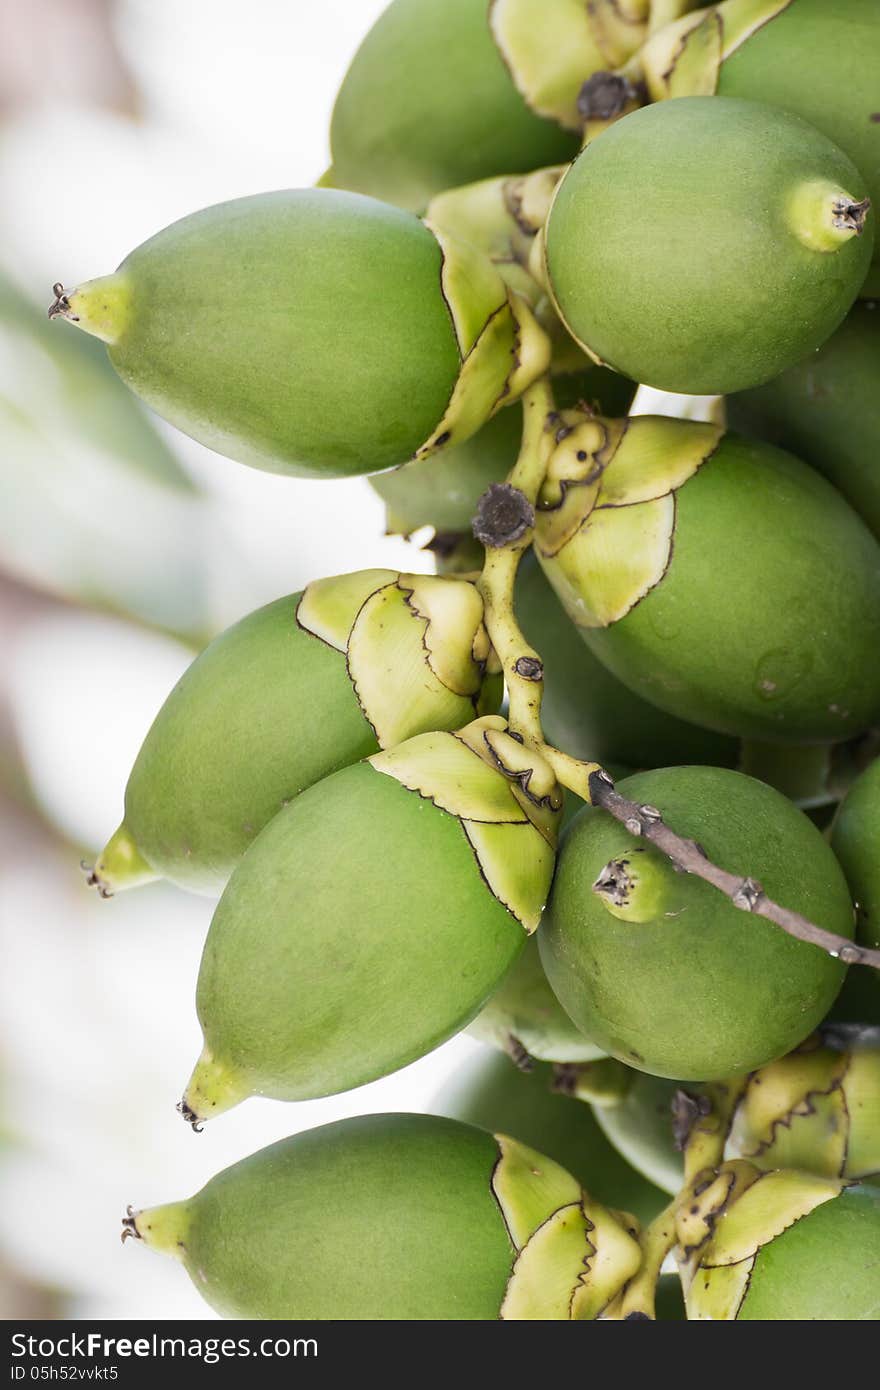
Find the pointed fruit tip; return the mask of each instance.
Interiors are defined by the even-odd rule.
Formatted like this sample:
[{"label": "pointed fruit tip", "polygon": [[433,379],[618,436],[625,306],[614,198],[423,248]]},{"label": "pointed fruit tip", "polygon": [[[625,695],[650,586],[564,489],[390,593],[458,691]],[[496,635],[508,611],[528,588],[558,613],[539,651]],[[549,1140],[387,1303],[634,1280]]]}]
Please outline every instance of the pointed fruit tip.
[{"label": "pointed fruit tip", "polygon": [[124,822],[113,835],[95,862],[81,861],[81,867],[86,874],[87,885],[96,888],[102,898],[109,898],[120,891],[154,881],[160,877],[142,856]]},{"label": "pointed fruit tip", "polygon": [[112,346],[118,342],[125,330],[129,314],[130,290],[127,280],[119,273],[86,282],[81,286],[67,291],[61,282],[56,282],[53,287],[54,299],[47,310],[49,319],[61,318]]},{"label": "pointed fruit tip", "polygon": [[206,1046],[197,1062],[184,1094],[176,1109],[196,1133],[200,1133],[205,1122],[236,1106],[252,1094],[252,1090],[233,1069],[214,1057]]}]

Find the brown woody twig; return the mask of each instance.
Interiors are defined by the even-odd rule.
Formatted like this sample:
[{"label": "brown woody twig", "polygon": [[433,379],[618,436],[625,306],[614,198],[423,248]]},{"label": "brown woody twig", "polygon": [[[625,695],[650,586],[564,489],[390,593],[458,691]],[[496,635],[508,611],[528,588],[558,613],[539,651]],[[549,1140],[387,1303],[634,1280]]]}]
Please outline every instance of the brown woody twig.
[{"label": "brown woody twig", "polygon": [[680,836],[665,824],[659,811],[651,806],[640,805],[620,794],[605,770],[599,770],[589,775],[590,802],[606,810],[632,834],[643,837],[658,848],[681,870],[703,879],[727,896],[734,906],[763,917],[796,939],[815,946],[848,965],[858,964],[880,969],[880,950],[864,947],[828,931],[794,911],[783,907],[770,899],[755,879],[736,875],[712,863],[696,841]]}]

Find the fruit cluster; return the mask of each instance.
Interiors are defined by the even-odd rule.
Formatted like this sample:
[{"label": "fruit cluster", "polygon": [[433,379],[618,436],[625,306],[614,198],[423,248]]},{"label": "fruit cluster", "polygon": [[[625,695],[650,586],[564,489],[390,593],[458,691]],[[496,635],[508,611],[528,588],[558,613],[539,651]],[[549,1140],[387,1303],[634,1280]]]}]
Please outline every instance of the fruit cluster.
[{"label": "fruit cluster", "polygon": [[[880,8],[871,0],[728,0],[699,9],[685,0],[393,0],[355,55],[332,115],[332,165],[317,188],[249,197],[194,213],[135,249],[114,274],[57,294],[50,312],[103,340],[122,380],[175,427],[247,466],[320,479],[369,474],[398,533],[432,528],[437,575],[371,570],[317,580],[241,620],[204,650],[165,702],[130,773],[123,821],[90,872],[104,896],[158,877],[220,898],[204,949],[196,1000],[205,1043],[179,1107],[195,1129],[253,1094],[291,1101],[333,1095],[393,1072],[467,1027],[499,1051],[425,1115],[372,1115],[298,1134],[219,1174],[191,1201],[129,1213],[122,1231],[180,1259],[207,1300],[226,1315],[267,1318],[623,1319],[685,1316],[664,1268],[675,1253],[688,1319],[876,1319],[880,1314],[880,1019],[880,763],[874,731],[880,723],[880,345],[872,201],[880,192]],[[630,414],[637,384],[714,399],[702,419]]]}]

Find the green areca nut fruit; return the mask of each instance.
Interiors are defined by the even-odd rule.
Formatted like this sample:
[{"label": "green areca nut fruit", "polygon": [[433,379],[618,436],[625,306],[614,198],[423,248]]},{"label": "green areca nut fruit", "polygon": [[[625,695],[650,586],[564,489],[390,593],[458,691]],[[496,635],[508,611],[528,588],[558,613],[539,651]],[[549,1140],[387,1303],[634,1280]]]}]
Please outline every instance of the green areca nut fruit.
[{"label": "green areca nut fruit", "polygon": [[642,1254],[633,1233],[556,1162],[511,1138],[431,1115],[392,1114],[357,1117],[306,1131],[259,1151],[216,1176],[191,1200],[129,1213],[122,1229],[154,1249],[180,1259],[205,1301],[225,1316],[233,1318],[351,1320],[595,1320],[639,1265]]},{"label": "green areca nut fruit", "polygon": [[688,1256],[683,1274],[689,1320],[878,1320],[880,1316],[880,1189],[866,1185],[846,1186],[840,1180],[786,1170],[760,1172],[747,1162],[724,1163],[712,1180],[708,1174],[696,1199],[686,1193],[676,1218],[679,1243]]},{"label": "green areca nut fruit", "polygon": [[581,122],[577,99],[583,84],[595,71],[617,66],[633,54],[647,36],[648,0],[526,0],[394,0],[379,18],[356,53],[336,99],[331,125],[332,165],[323,181],[341,188],[353,188],[419,212],[442,190],[492,176],[512,174],[568,161],[577,152]]},{"label": "green areca nut fruit", "polygon": [[[522,435],[522,417],[520,409],[502,410],[466,442],[423,460],[417,460],[369,479],[372,486],[386,504],[386,529],[391,533],[408,535],[424,526],[432,526],[441,540],[461,533],[469,535],[480,497],[491,483],[504,481],[517,459]],[[603,368],[588,364],[581,371],[562,374],[554,378],[554,395],[561,409],[571,407],[582,401],[606,414],[626,413],[635,395],[635,384]]]},{"label": "green areca nut fruit", "polygon": [[647,106],[623,118],[586,146],[559,184],[545,229],[546,274],[560,315],[577,342],[597,360],[647,385],[692,395],[743,390],[767,381],[825,341],[839,325],[859,292],[872,256],[873,219],[863,177],[845,154],[801,118],[765,104],[717,97],[694,97]]},{"label": "green areca nut fruit", "polygon": [[[866,946],[880,949],[880,821],[880,759],[875,759],[854,783],[841,804],[833,825],[831,844],[846,876],[856,906],[857,926],[857,939]],[[876,986],[879,978],[876,971],[869,971],[871,982]]]},{"label": "green areca nut fruit", "polygon": [[489,1000],[467,1030],[477,1038],[504,1052],[518,1064],[529,1064],[530,1059],[561,1063],[588,1061],[601,1057],[602,1051],[579,1031],[559,1003],[548,982],[541,962],[536,938],[531,937]]},{"label": "green areca nut fruit", "polygon": [[539,649],[544,667],[544,695],[541,710],[542,724],[548,741],[581,759],[620,764],[632,768],[703,762],[722,766],[735,764],[739,751],[735,740],[677,718],[633,693],[597,659],[585,642],[578,640],[577,632],[532,554],[527,554],[519,566],[516,588],[516,613],[527,639]]},{"label": "green areca nut fruit", "polygon": [[493,659],[483,621],[483,604],[475,586],[465,581],[374,569],[312,582],[302,593],[282,598],[252,613],[216,638],[189,668],[162,707],[141,748],[126,789],[124,822],[97,860],[92,876],[105,895],[160,875],[197,892],[218,893],[255,836],[278,811],[312,783],[362,758],[419,733],[465,725],[491,700],[492,678],[486,681],[486,668]]},{"label": "green areca nut fruit", "polygon": [[[863,174],[872,200],[880,198],[880,131],[876,122],[877,100],[876,74],[880,60],[880,12],[873,0],[776,0],[727,0],[694,13],[658,33],[642,50],[637,61],[651,99],[712,94],[771,103],[806,119],[843,149]],[[873,294],[880,290],[876,258],[864,290]]]},{"label": "green areca nut fruit", "polygon": [[874,301],[857,302],[839,329],[820,349],[763,386],[728,397],[726,404],[729,427],[792,451],[823,474],[842,493],[880,539],[880,398],[877,387],[880,376],[880,311]]},{"label": "green areca nut fruit", "polygon": [[[674,1194],[681,1189],[683,1181],[682,1153],[676,1142],[673,1112],[673,1102],[679,1086],[678,1081],[627,1068],[619,1093],[592,1102],[596,1120],[608,1139],[631,1166],[667,1193]],[[577,1077],[572,1077],[573,1094],[578,1094]]]},{"label": "green areca nut fruit", "polygon": [[[821,1021],[842,985],[845,967],[822,950],[799,941],[762,919],[751,915],[703,880],[679,872],[654,846],[635,840],[628,830],[602,808],[586,807],[567,829],[562,842],[551,899],[539,935],[542,960],[553,989],[579,1028],[604,1050],[641,1071],[689,1080],[717,1080],[756,1068],[792,1049]],[[650,807],[662,806],[665,821],[680,835],[697,840],[711,861],[763,887],[769,897],[844,937],[853,936],[853,911],[846,882],[825,840],[809,819],[776,790],[732,770],[682,766],[641,773],[620,783],[622,793]]]},{"label": "green areca nut fruit", "polygon": [[205,946],[196,998],[206,1045],[182,1101],[183,1114],[194,1121],[210,1118],[255,1093],[292,1101],[341,1092],[393,1071],[427,1052],[469,1023],[493,992],[539,922],[552,876],[562,796],[548,767],[508,733],[504,719],[488,715],[458,732],[425,733],[326,778],[292,801],[262,831],[236,868],[218,905]]},{"label": "green areca nut fruit", "polygon": [[589,1107],[552,1090],[553,1071],[548,1065],[538,1063],[528,1073],[517,1069],[507,1058],[489,1053],[454,1075],[431,1104],[431,1111],[496,1133],[502,1132],[552,1158],[574,1175],[593,1196],[611,1209],[632,1213],[640,1223],[648,1224],[666,1203],[664,1193],[640,1176],[609,1143],[598,1126]]},{"label": "green areca nut fruit", "polygon": [[736,1110],[727,1150],[728,1156],[745,1158],[761,1169],[790,1168],[851,1181],[880,1175],[880,1029],[831,1025],[810,1038],[788,1056],[766,1066],[750,1077]]},{"label": "green areca nut fruit", "polygon": [[514,299],[486,258],[407,213],[357,194],[315,189],[269,193],[216,205],[174,223],[131,253],[116,273],[59,296],[51,311],[106,341],[113,365],[127,385],[173,425],[222,454],[267,471],[315,477],[336,477],[380,471],[464,440],[547,368],[549,347],[523,299]]},{"label": "green areca nut fruit", "polygon": [[880,708],[880,547],[856,513],[817,472],[786,453],[694,421],[648,416],[613,422],[586,417],[556,446],[539,499],[535,548],[544,571],[594,654],[635,693],[681,718],[734,735],[770,742],[809,743],[843,741],[875,724]]}]

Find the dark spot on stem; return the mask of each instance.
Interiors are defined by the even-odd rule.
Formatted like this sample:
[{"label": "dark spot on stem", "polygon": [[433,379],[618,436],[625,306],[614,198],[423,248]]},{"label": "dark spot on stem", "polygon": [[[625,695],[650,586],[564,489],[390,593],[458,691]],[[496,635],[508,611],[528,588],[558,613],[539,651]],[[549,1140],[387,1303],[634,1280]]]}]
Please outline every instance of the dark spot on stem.
[{"label": "dark spot on stem", "polygon": [[492,483],[480,498],[472,527],[475,538],[488,548],[501,548],[522,538],[534,526],[535,516],[532,504],[521,490],[506,483]]},{"label": "dark spot on stem", "polygon": [[639,96],[637,88],[623,76],[608,71],[596,72],[582,85],[577,100],[578,112],[584,121],[597,120],[610,120],[620,115],[628,103]]},{"label": "dark spot on stem", "polygon": [[515,672],[525,680],[538,682],[543,679],[544,670],[542,662],[537,657],[527,656],[519,657],[514,665]]}]

